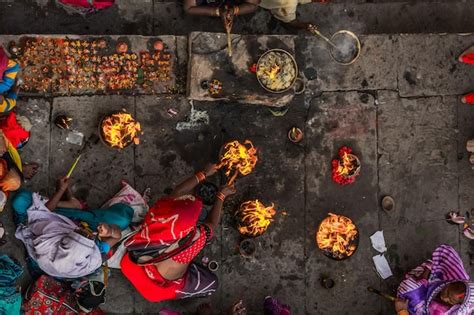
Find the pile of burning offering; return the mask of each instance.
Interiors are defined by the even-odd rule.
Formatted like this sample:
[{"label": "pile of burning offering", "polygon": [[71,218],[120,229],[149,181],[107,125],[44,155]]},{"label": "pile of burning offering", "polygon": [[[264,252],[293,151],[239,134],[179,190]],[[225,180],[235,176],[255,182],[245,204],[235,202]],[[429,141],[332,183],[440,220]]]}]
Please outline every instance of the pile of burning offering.
[{"label": "pile of burning offering", "polygon": [[272,221],[274,216],[276,212],[273,204],[267,207],[258,200],[251,201],[247,201],[241,204],[236,214],[238,229],[241,234],[247,236],[256,237],[262,235],[267,229]]},{"label": "pile of burning offering", "polygon": [[278,93],[284,92],[293,86],[297,77],[297,66],[293,57],[286,51],[278,49],[274,49],[267,52],[261,56],[257,64],[256,75],[258,80],[262,87],[271,92]]},{"label": "pile of burning offering", "polygon": [[109,146],[113,148],[122,149],[126,147],[132,143],[139,144],[139,140],[138,136],[141,132],[141,128],[140,123],[133,118],[130,113],[124,112],[117,112],[112,114],[105,117],[101,122],[99,129],[102,140]]},{"label": "pile of burning offering", "polygon": [[352,149],[348,147],[344,146],[339,150],[337,159],[332,160],[332,177],[333,181],[341,185],[345,185],[354,183],[356,178],[360,173],[361,164],[359,159],[356,155],[352,154]]},{"label": "pile of burning offering", "polygon": [[235,181],[239,174],[243,176],[250,174],[255,167],[258,160],[257,154],[257,149],[255,148],[250,140],[245,140],[243,144],[238,141],[232,141],[226,144],[223,149],[223,153],[221,156],[219,164],[217,166],[218,169],[224,168],[226,170],[224,172],[228,179],[227,185],[232,185]]},{"label": "pile of burning offering", "polygon": [[317,246],[326,256],[338,260],[343,260],[353,255],[357,248],[358,244],[358,230],[352,220],[344,216],[329,213],[329,216],[324,219],[319,226],[316,236]]},{"label": "pile of burning offering", "polygon": [[[23,48],[18,57],[23,72],[24,90],[28,92],[52,92],[65,94],[83,91],[106,91],[129,90],[138,87],[146,88],[156,81],[170,81],[172,68],[170,53],[156,52],[152,55],[147,52],[141,52],[141,61],[136,53],[130,52],[126,43],[118,43],[115,52],[106,39],[79,39],[38,37],[22,38],[19,45]],[[143,58],[147,54],[151,57]]]}]

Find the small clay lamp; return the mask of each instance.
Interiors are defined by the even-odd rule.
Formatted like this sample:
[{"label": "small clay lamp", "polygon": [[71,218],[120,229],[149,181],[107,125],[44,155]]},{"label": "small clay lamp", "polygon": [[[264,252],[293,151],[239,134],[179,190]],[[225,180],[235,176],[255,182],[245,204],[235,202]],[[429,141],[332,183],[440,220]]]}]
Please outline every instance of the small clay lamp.
[{"label": "small clay lamp", "polygon": [[255,254],[256,250],[256,246],[255,242],[251,239],[245,239],[241,241],[239,245],[239,253],[244,257],[251,257]]},{"label": "small clay lamp", "polygon": [[128,44],[124,42],[120,42],[118,43],[117,43],[116,47],[116,51],[119,53],[126,53],[128,50]]},{"label": "small clay lamp", "polygon": [[289,140],[294,143],[299,143],[303,138],[303,133],[300,128],[294,127],[289,130],[288,135]]},{"label": "small clay lamp", "polygon": [[164,43],[160,40],[158,40],[154,42],[153,46],[154,50],[158,51],[162,51],[164,48]]},{"label": "small clay lamp", "polygon": [[390,196],[386,196],[384,197],[383,198],[381,204],[382,209],[387,212],[390,212],[394,210],[395,208],[395,203],[394,199]]},{"label": "small clay lamp", "polygon": [[107,46],[107,41],[104,39],[100,39],[97,43],[97,47],[101,49],[105,49]]},{"label": "small clay lamp", "polygon": [[322,286],[326,289],[330,289],[334,287],[335,283],[336,282],[332,279],[326,276],[322,276],[320,280]]}]

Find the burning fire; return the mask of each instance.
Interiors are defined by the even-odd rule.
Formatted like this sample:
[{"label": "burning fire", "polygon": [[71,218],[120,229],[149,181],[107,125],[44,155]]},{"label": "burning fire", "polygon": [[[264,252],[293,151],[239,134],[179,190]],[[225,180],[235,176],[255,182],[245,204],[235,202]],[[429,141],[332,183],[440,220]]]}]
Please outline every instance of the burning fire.
[{"label": "burning fire", "polygon": [[241,234],[254,237],[262,235],[267,229],[270,224],[273,220],[272,219],[276,212],[273,205],[266,207],[258,200],[248,201],[242,203],[237,213],[238,225],[238,229]]},{"label": "burning fire", "polygon": [[356,227],[352,220],[344,216],[329,213],[329,216],[322,221],[317,232],[316,237],[318,248],[322,250],[326,255],[330,255],[332,258],[339,259],[343,259],[349,257],[354,253],[357,247],[356,240],[358,236],[358,232]]},{"label": "burning fire", "polygon": [[141,130],[140,123],[135,120],[129,113],[123,112],[115,113],[111,115],[106,117],[102,122],[102,133],[104,141],[112,147],[122,149],[124,148],[133,141],[135,144],[139,144],[139,140],[138,135]]},{"label": "burning fire", "polygon": [[227,143],[224,147],[224,153],[221,158],[220,162],[217,166],[217,169],[225,168],[225,174],[229,179],[227,184],[232,185],[236,180],[239,173],[244,176],[250,174],[254,168],[258,160],[257,151],[250,140],[245,140],[243,145],[239,141],[234,141]]},{"label": "burning fire", "polygon": [[332,160],[332,177],[333,181],[341,185],[351,184],[351,183],[355,182],[355,178],[359,175],[360,167],[360,162],[356,156],[352,153],[352,149],[345,146],[340,149],[338,154],[339,158]]},{"label": "burning fire", "polygon": [[268,75],[271,80],[275,80],[277,75],[280,71],[281,67],[276,64],[274,64],[269,72],[268,70],[267,73]]}]

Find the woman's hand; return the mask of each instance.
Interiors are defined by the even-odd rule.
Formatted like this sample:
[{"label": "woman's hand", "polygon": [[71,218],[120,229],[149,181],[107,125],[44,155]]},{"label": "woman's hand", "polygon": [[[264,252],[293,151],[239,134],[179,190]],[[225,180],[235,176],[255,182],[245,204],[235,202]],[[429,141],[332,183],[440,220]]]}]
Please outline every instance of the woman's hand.
[{"label": "woman's hand", "polygon": [[207,178],[208,177],[214,175],[217,171],[217,164],[207,164],[203,171]]},{"label": "woman's hand", "polygon": [[236,187],[235,189],[234,185],[225,185],[220,187],[219,192],[223,194],[226,197],[230,196],[236,193]]},{"label": "woman's hand", "polygon": [[57,191],[59,192],[63,192],[64,194],[68,188],[70,183],[70,179],[66,176],[63,177],[58,179],[57,182]]},{"label": "woman's hand", "polygon": [[104,223],[100,223],[97,227],[98,236],[101,237],[111,237],[112,235],[112,230],[108,224]]},{"label": "woman's hand", "polygon": [[114,224],[100,223],[97,227],[98,236],[102,238],[107,238],[109,237],[121,239],[121,232],[120,228],[116,225]]},{"label": "woman's hand", "polygon": [[404,310],[408,311],[408,301],[406,300],[400,299],[398,297],[395,301],[395,309],[397,313]]}]

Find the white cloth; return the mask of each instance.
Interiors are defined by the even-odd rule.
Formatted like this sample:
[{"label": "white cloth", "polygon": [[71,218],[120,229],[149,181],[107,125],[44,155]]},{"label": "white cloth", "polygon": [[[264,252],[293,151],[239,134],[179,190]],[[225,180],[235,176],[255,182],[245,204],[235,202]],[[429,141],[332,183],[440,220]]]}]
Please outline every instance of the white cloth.
[{"label": "white cloth", "polygon": [[303,4],[310,3],[312,0],[261,0],[260,7],[270,10],[270,11],[275,18],[283,22],[287,23],[291,22],[296,19],[296,13],[298,4]]},{"label": "white cloth", "polygon": [[24,243],[30,256],[36,261],[41,269],[46,273],[54,277],[69,278],[78,278],[92,273],[102,265],[102,258],[99,250],[94,241],[75,232],[78,227],[69,219],[61,215],[50,211],[38,194],[33,193],[33,203],[27,211],[28,215],[28,223],[26,226],[20,223],[14,235]]}]

